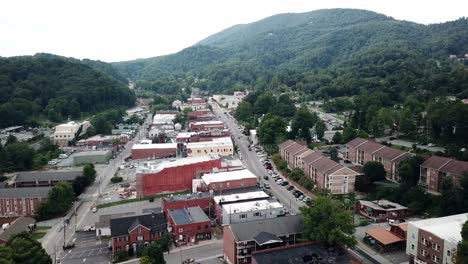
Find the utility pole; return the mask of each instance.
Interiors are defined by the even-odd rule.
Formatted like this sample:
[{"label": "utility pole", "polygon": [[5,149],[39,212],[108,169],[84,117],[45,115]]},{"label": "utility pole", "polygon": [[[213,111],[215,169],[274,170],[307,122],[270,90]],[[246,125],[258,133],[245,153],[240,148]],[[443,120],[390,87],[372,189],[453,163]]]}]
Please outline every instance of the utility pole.
[{"label": "utility pole", "polygon": [[65,248],[66,242],[65,243],[66,235],[66,221],[65,219],[63,225],[63,229],[64,233],[63,231],[64,238],[62,239],[64,239],[63,243],[63,247]]}]

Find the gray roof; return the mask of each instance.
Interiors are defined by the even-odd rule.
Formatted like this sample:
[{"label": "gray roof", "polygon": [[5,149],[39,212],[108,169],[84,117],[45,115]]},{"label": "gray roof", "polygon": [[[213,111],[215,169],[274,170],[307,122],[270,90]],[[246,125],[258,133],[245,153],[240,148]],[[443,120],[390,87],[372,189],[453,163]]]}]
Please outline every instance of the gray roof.
[{"label": "gray roof", "polygon": [[0,198],[44,198],[48,196],[48,192],[53,188],[51,187],[26,187],[24,188],[2,188],[0,191]]},{"label": "gray roof", "polygon": [[267,244],[282,242],[283,242],[279,237],[275,235],[267,232],[260,232],[256,237],[255,235],[254,239],[257,243],[257,244],[261,246]]},{"label": "gray roof", "polygon": [[199,206],[195,207],[192,207],[180,209],[170,210],[167,212],[170,214],[176,225],[186,224],[191,223],[196,223],[209,221],[209,219],[203,211]]},{"label": "gray roof", "polygon": [[254,237],[258,236],[262,232],[266,232],[278,236],[301,233],[303,229],[302,215],[290,215],[287,216],[265,219],[254,221],[238,223],[231,224],[230,227],[237,241],[249,241],[254,240]]},{"label": "gray roof", "polygon": [[11,224],[6,230],[0,233],[0,240],[7,241],[12,236],[21,232],[25,231],[29,231],[28,225],[36,223],[34,219],[29,217],[21,217],[12,222]]},{"label": "gray roof", "polygon": [[156,213],[154,214],[137,215],[119,218],[111,218],[110,221],[111,236],[116,237],[126,235],[128,235],[129,231],[134,228],[138,225],[141,225],[151,230],[152,233],[157,232],[161,232],[166,230],[166,221],[165,217],[163,213]]},{"label": "gray roof", "polygon": [[38,171],[22,172],[18,172],[15,179],[15,182],[41,181],[62,181],[60,180],[68,181],[72,181],[79,176],[83,175],[83,170],[75,170],[71,171],[65,170],[59,171],[61,170],[54,170],[52,171]]}]

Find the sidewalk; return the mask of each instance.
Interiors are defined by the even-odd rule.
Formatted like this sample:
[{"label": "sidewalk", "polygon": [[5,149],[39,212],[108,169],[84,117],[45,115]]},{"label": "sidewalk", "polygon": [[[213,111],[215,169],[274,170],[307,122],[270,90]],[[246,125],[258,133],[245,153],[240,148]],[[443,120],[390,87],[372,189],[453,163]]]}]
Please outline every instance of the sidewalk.
[{"label": "sidewalk", "polygon": [[394,264],[379,254],[371,248],[369,247],[358,239],[357,240],[356,248],[361,250],[368,255],[366,256],[372,258],[374,263],[387,264]]}]

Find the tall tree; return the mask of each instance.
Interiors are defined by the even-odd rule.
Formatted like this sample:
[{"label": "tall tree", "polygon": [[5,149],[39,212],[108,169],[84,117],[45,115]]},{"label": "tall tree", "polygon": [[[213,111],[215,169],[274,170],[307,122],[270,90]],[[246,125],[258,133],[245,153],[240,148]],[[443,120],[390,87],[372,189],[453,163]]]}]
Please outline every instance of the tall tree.
[{"label": "tall tree", "polygon": [[461,233],[462,239],[458,244],[457,248],[455,264],[468,264],[468,221],[466,221],[462,227]]},{"label": "tall tree", "polygon": [[313,128],[317,121],[317,118],[309,111],[305,105],[302,105],[297,111],[292,119],[290,137],[293,139],[298,138],[306,140],[307,144],[311,142],[312,138],[310,130]]},{"label": "tall tree", "polygon": [[50,257],[42,247],[40,243],[32,238],[30,234],[24,232],[15,235],[10,238],[5,245],[3,250],[0,250],[0,262],[3,263],[40,264],[51,264],[52,260]]},{"label": "tall tree", "polygon": [[408,158],[400,162],[398,169],[398,174],[402,182],[409,185],[410,186],[414,186],[418,184],[420,173],[420,165],[424,162],[424,158],[420,156],[414,156],[409,158]]},{"label": "tall tree", "polygon": [[147,247],[146,247],[144,251],[143,252],[143,256],[147,256],[150,260],[151,262],[151,264],[164,264],[166,263],[164,259],[163,252],[163,251],[159,243],[154,243]]}]

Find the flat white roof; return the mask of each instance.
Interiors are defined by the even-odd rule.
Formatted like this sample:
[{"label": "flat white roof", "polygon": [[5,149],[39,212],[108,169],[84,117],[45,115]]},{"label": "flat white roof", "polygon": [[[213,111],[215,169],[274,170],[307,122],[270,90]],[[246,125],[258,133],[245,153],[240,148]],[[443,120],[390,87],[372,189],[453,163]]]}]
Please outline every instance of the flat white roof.
[{"label": "flat white roof", "polygon": [[222,138],[213,138],[213,140],[212,141],[196,142],[191,142],[187,143],[187,148],[193,149],[202,148],[206,148],[220,146],[233,146],[233,143],[230,137],[224,137]]},{"label": "flat white roof", "polygon": [[181,132],[179,133],[178,133],[176,137],[179,138],[189,138],[193,135],[197,135],[197,133],[195,132]]},{"label": "flat white roof", "polygon": [[208,155],[206,156],[195,157],[191,157],[169,160],[170,161],[156,162],[145,162],[141,164],[137,167],[137,173],[156,173],[161,171],[166,168],[168,168],[187,165],[194,164],[207,161],[220,159],[218,155]]},{"label": "flat white roof", "polygon": [[277,208],[283,208],[283,207],[280,203],[276,201],[264,200],[258,200],[260,201],[255,201],[236,203],[229,204],[223,205],[223,211],[224,211],[228,214],[236,214],[241,213],[258,211]]},{"label": "flat white roof", "polygon": [[427,231],[443,239],[451,242],[455,244],[462,240],[461,234],[461,230],[463,225],[468,219],[468,212],[463,214],[453,215],[444,217],[427,219],[411,222],[408,224],[413,225],[420,229]]},{"label": "flat white roof", "polygon": [[269,198],[269,195],[267,194],[263,191],[255,191],[251,192],[243,193],[224,195],[216,196],[214,198],[215,202],[219,204],[221,202],[227,202],[240,201],[253,199],[264,198]]},{"label": "flat white roof", "polygon": [[221,121],[211,120],[213,121],[200,121],[192,123],[192,124],[197,125],[210,125],[221,124],[225,124]]},{"label": "flat white roof", "polygon": [[408,209],[408,208],[399,204],[386,200],[382,200],[370,201],[360,200],[359,202],[363,205],[365,205],[374,209],[385,211],[392,211],[397,210]]},{"label": "flat white roof", "polygon": [[256,179],[256,177],[253,173],[246,169],[241,169],[243,170],[228,171],[224,172],[212,173],[203,175],[202,178],[206,184],[209,184],[219,182],[223,182],[233,180],[247,179],[252,178]]},{"label": "flat white roof", "polygon": [[172,122],[175,119],[176,115],[177,114],[155,114],[153,118],[153,124],[163,124],[168,122]]},{"label": "flat white roof", "polygon": [[177,143],[160,143],[156,144],[135,144],[132,146],[132,150],[137,149],[167,149],[172,148],[176,149],[177,147]]}]

